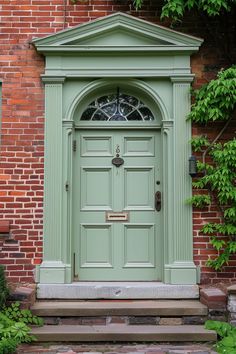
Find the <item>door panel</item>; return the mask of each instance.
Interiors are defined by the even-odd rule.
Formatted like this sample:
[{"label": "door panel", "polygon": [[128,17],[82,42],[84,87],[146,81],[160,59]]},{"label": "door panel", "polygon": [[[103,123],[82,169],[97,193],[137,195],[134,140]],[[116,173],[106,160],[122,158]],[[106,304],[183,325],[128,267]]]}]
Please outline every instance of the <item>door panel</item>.
[{"label": "door panel", "polygon": [[87,136],[81,136],[81,156],[112,156],[112,137],[110,136],[106,136],[100,137],[102,136],[91,136],[93,137]]},{"label": "door panel", "polygon": [[126,137],[128,136],[124,137],[124,156],[154,156],[154,138],[153,136],[141,137]]},{"label": "door panel", "polygon": [[[77,271],[79,280],[158,280],[160,276],[161,253],[160,238],[161,231],[160,218],[161,213],[157,213],[154,208],[154,196],[159,187],[155,182],[160,179],[160,149],[159,132],[147,131],[106,130],[106,133],[90,130],[81,132],[77,130],[76,137],[80,151],[75,153],[75,158],[73,183],[73,230],[75,243],[74,250],[78,267]],[[107,220],[106,213],[124,212],[128,214],[128,220]],[[112,164],[112,159],[118,155],[123,158],[124,164],[118,168]]]},{"label": "door panel", "polygon": [[81,193],[81,210],[112,210],[112,169],[104,167],[86,167],[82,166],[81,169],[81,189],[80,187]]},{"label": "door panel", "polygon": [[110,224],[82,224],[81,227],[80,239],[81,259],[81,268],[97,267],[98,268],[106,267],[113,268],[113,256],[112,252],[113,248],[112,225]]},{"label": "door panel", "polygon": [[125,198],[124,196],[125,201],[124,210],[153,210],[153,197],[154,175],[154,167],[124,167],[124,188]]},{"label": "door panel", "polygon": [[124,233],[124,263],[123,268],[137,268],[141,267],[154,268],[155,266],[155,227],[153,224],[145,225],[132,224],[128,225],[124,225],[125,228]]}]

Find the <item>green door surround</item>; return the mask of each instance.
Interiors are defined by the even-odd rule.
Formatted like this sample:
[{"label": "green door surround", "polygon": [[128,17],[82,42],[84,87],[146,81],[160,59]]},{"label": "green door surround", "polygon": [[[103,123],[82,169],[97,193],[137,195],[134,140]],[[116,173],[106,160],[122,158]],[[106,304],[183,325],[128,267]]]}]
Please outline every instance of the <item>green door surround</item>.
[{"label": "green door surround", "polygon": [[[192,235],[192,208],[184,202],[192,195],[191,179],[188,173],[188,161],[191,151],[188,143],[191,137],[191,123],[185,120],[190,108],[190,85],[193,79],[190,63],[190,55],[198,50],[202,42],[201,39],[183,34],[133,17],[122,13],[116,13],[100,19],[92,21],[41,39],[34,39],[33,43],[39,53],[44,53],[46,60],[45,73],[42,77],[45,87],[45,184],[44,207],[44,253],[42,265],[37,269],[36,280],[41,283],[71,283],[73,279],[72,203],[73,189],[72,177],[73,165],[73,142],[76,128],[107,129],[109,122],[99,124],[92,122],[90,128],[86,122],[80,122],[80,116],[84,109],[96,96],[109,93],[111,89],[118,86],[135,96],[140,97],[150,108],[157,117],[157,122],[141,123],[136,125],[135,129],[160,129],[161,133],[162,158],[163,204],[162,214],[163,224],[162,230],[163,250],[162,281],[171,284],[195,284],[197,280],[197,269],[193,262]],[[114,129],[122,128],[120,122],[112,124]],[[132,124],[128,124],[127,128],[133,129]]]}]

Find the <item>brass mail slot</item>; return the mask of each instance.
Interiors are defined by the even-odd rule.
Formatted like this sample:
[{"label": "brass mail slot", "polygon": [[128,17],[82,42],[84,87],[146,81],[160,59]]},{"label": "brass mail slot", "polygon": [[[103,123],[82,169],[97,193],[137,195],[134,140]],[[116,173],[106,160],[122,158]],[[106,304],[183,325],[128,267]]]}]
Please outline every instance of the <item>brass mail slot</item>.
[{"label": "brass mail slot", "polygon": [[129,217],[129,213],[127,212],[106,212],[106,221],[128,221]]}]

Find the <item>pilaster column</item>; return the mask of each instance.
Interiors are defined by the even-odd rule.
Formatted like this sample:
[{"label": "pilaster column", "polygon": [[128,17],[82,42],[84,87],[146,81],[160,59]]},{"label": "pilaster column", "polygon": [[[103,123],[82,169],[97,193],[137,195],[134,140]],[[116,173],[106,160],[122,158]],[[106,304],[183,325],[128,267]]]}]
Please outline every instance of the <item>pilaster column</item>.
[{"label": "pilaster column", "polygon": [[[171,179],[169,176],[169,186],[170,190],[173,195],[169,197],[172,201],[173,207],[168,218],[168,224],[171,229],[168,232],[168,238],[167,255],[164,270],[165,282],[173,284],[196,284],[197,275],[196,272],[196,267],[193,262],[193,248],[192,244],[193,240],[192,235],[192,207],[185,202],[192,194],[192,187],[191,178],[188,173],[188,160],[191,153],[191,148],[189,142],[191,138],[191,122],[186,120],[188,114],[190,110],[190,82],[189,78],[173,78],[173,116],[174,124],[173,135],[173,155],[170,157],[173,165]],[[170,141],[169,146],[172,144]]]},{"label": "pilaster column", "polygon": [[65,272],[66,274],[63,256],[62,213],[62,195],[63,183],[62,160],[62,150],[63,146],[62,133],[62,95],[64,78],[54,78],[50,79],[44,78],[45,88],[45,176],[44,199],[44,223],[43,236],[44,240],[43,261],[40,267],[37,281],[41,283],[64,283],[66,279]]}]

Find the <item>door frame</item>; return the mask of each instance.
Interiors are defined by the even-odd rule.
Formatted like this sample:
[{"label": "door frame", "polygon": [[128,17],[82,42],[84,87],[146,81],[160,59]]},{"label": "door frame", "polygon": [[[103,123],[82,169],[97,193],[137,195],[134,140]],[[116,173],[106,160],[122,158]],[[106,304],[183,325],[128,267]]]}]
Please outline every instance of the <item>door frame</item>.
[{"label": "door frame", "polygon": [[72,179],[72,163],[74,131],[78,121],[78,110],[86,103],[86,99],[100,90],[108,89],[113,84],[122,83],[128,86],[135,92],[148,98],[160,112],[163,170],[163,282],[171,284],[196,284],[198,271],[193,261],[192,208],[185,202],[192,194],[191,178],[188,173],[188,161],[191,151],[189,141],[191,137],[191,123],[185,119],[190,110],[190,86],[193,79],[191,72],[190,55],[198,50],[203,40],[183,34],[122,13],[116,13],[40,39],[34,39],[33,43],[39,53],[43,53],[46,58],[45,73],[42,77],[45,87],[45,178],[43,236],[44,240],[43,261],[36,271],[36,281],[43,283],[71,283],[73,279],[73,259],[72,250],[71,215],[73,186]]},{"label": "door frame", "polygon": [[[160,122],[152,128],[161,128],[161,137],[163,168],[163,274],[162,282],[172,284],[196,284],[197,276],[196,266],[193,262],[192,246],[192,207],[185,202],[191,194],[191,179],[188,173],[188,161],[191,151],[190,145],[186,144],[191,138],[191,123],[185,120],[190,108],[189,95],[191,78],[171,78],[169,84],[172,88],[173,100],[173,119],[169,118],[169,113],[165,104],[158,92],[148,83],[143,80],[131,79],[98,79],[85,86],[74,99],[66,115],[67,119],[62,120],[61,150],[63,154],[58,156],[62,173],[62,183],[59,187],[61,195],[60,223],[57,227],[60,237],[60,242],[56,247],[60,247],[60,254],[61,260],[44,260],[40,267],[40,283],[69,283],[73,281],[72,228],[72,203],[73,183],[72,178],[73,156],[73,143],[75,129],[78,125],[77,118],[77,107],[83,107],[83,100],[93,92],[101,91],[111,85],[123,84],[134,88],[151,99],[161,114]],[[51,103],[56,101],[61,102],[63,97],[62,90],[64,82],[48,83],[45,79],[46,88],[49,106],[54,110]],[[47,250],[51,258],[53,247],[52,238],[50,238],[51,247]],[[53,165],[57,161],[54,154],[50,160]],[[48,194],[53,194],[48,183],[46,189]],[[58,206],[54,199],[53,208],[58,212]],[[48,209],[48,203],[45,207],[53,219],[52,211]],[[54,225],[47,221],[46,227],[50,228]],[[81,129],[88,126],[80,124]],[[60,113],[57,106],[56,115]],[[100,128],[96,124],[92,127]],[[53,132],[56,129],[53,124]],[[146,129],[142,126],[137,128]],[[178,102],[184,103],[180,106]]]}]

